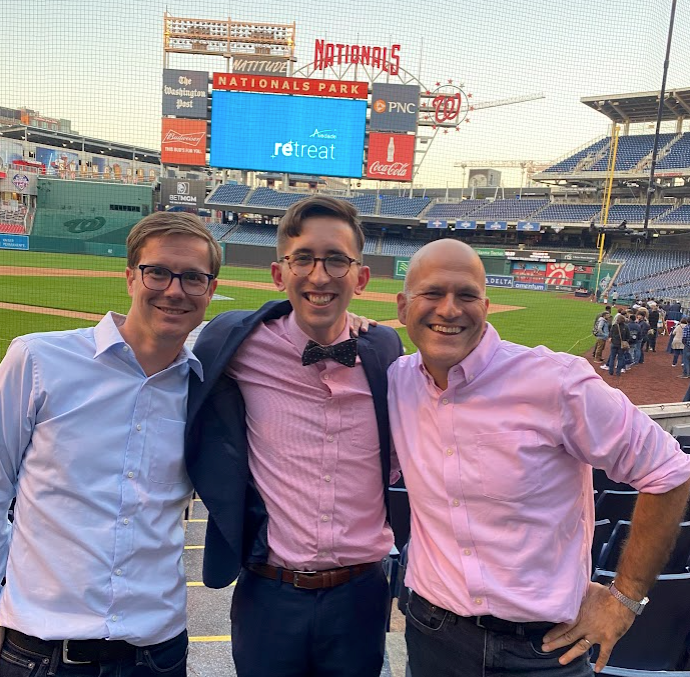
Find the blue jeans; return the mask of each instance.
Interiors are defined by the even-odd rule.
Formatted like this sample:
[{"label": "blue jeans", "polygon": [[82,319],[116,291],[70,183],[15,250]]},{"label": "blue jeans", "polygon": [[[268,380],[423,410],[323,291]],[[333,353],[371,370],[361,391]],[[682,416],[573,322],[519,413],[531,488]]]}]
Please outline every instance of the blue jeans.
[{"label": "blue jeans", "polygon": [[612,346],[608,365],[609,367],[609,375],[613,375],[615,365],[616,368],[616,374],[620,375],[622,370],[625,366],[625,353],[628,352],[620,347]]},{"label": "blue jeans", "polygon": [[186,631],[172,639],[149,647],[137,648],[135,658],[104,663],[93,663],[81,665],[67,665],[62,662],[60,648],[56,649],[50,657],[36,654],[19,648],[6,638],[0,653],[0,676],[5,677],[154,677],[158,676],[173,677],[186,677],[186,665],[188,641]]},{"label": "blue jeans", "polygon": [[515,674],[521,677],[591,677],[593,673],[587,652],[564,667],[558,663],[558,658],[567,652],[570,647],[565,647],[549,653],[542,652],[541,645],[546,629],[535,630],[519,636],[494,632],[484,629],[471,620],[432,605],[426,600],[412,592],[407,609],[406,638],[410,670],[413,677],[501,677],[510,674]]},{"label": "blue jeans", "polygon": [[682,356],[683,350],[681,349],[674,349],[672,350],[673,354],[673,360],[672,365],[674,366],[678,363],[679,357],[682,361]]},{"label": "blue jeans", "polygon": [[683,349],[682,360],[682,370],[683,368],[682,375],[685,376],[690,376],[690,346],[685,345]]},{"label": "blue jeans", "polygon": [[642,352],[642,341],[638,341],[631,345],[631,350],[632,363],[634,364],[643,363]]}]

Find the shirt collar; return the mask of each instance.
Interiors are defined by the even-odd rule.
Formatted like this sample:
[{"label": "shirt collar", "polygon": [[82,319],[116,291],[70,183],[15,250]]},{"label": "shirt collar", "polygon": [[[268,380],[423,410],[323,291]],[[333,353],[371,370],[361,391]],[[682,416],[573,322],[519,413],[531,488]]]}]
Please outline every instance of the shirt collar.
[{"label": "shirt collar", "polygon": [[[108,350],[117,346],[125,346],[126,344],[118,328],[125,322],[126,316],[121,314],[111,311],[106,314],[94,328],[94,337],[96,349],[94,355],[94,360]],[[184,346],[175,360],[170,366],[175,366],[188,362],[191,369],[195,372],[199,379],[203,381],[203,369],[199,360],[187,346]]]},{"label": "shirt collar", "polygon": [[[479,343],[471,353],[460,362],[449,369],[448,383],[455,386],[470,383],[478,377],[490,364],[501,342],[500,336],[493,326],[487,322],[484,333]],[[418,350],[417,355],[417,366],[424,376],[432,385],[436,384],[424,365],[422,357]]]},{"label": "shirt collar", "polygon": [[[294,311],[291,311],[287,318],[287,332],[291,343],[299,350],[300,355],[304,350],[309,340],[313,340],[298,325]],[[349,323],[346,323],[346,325],[341,333],[331,345],[341,342],[350,338]]]}]

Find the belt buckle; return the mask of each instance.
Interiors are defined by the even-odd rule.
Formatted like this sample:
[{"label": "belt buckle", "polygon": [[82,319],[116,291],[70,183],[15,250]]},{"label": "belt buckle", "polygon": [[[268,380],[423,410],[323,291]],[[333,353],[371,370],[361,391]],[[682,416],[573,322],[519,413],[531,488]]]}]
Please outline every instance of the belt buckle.
[{"label": "belt buckle", "polygon": [[292,571],[293,575],[293,587],[300,589],[310,589],[302,586],[298,583],[299,577],[300,575],[304,575],[311,576],[319,572],[314,571],[306,571],[296,570]]},{"label": "belt buckle", "polygon": [[90,664],[94,661],[77,661],[71,660],[68,656],[68,647],[71,640],[62,640],[62,663],[69,665],[79,665]]}]

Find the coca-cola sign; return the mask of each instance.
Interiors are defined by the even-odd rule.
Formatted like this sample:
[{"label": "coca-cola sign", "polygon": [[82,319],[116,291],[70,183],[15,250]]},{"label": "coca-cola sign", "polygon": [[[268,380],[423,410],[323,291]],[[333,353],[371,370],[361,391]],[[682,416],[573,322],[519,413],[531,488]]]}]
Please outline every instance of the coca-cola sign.
[{"label": "coca-cola sign", "polygon": [[366,177],[372,179],[411,182],[413,174],[415,135],[376,133],[372,132],[369,136],[369,146]]},{"label": "coca-cola sign", "polygon": [[186,166],[206,166],[206,146],[207,124],[205,120],[176,119],[164,118],[162,124],[161,160],[163,164],[170,164]]}]

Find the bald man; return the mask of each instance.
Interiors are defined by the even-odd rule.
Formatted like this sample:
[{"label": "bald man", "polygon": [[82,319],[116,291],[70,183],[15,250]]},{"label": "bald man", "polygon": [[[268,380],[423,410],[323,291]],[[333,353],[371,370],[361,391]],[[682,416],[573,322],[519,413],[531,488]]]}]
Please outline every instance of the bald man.
[{"label": "bald man", "polygon": [[[538,347],[531,348],[501,340],[495,329],[486,321],[489,306],[483,265],[472,249],[459,241],[446,239],[426,245],[411,260],[404,289],[398,296],[398,315],[419,352],[399,358],[388,370],[391,431],[410,497],[412,520],[406,585],[412,589],[407,611],[406,641],[413,677],[479,677],[509,674],[569,677],[592,674],[588,653],[593,644],[601,644],[596,670],[604,668],[613,647],[644,608],[646,596],[673,545],[690,488],[690,458],[681,452],[675,440],[641,412],[618,390],[608,387],[584,359]],[[603,469],[615,481],[630,483],[640,491],[629,542],[622,555],[614,584],[609,588],[590,582],[590,554],[594,517],[592,466]]]}]

